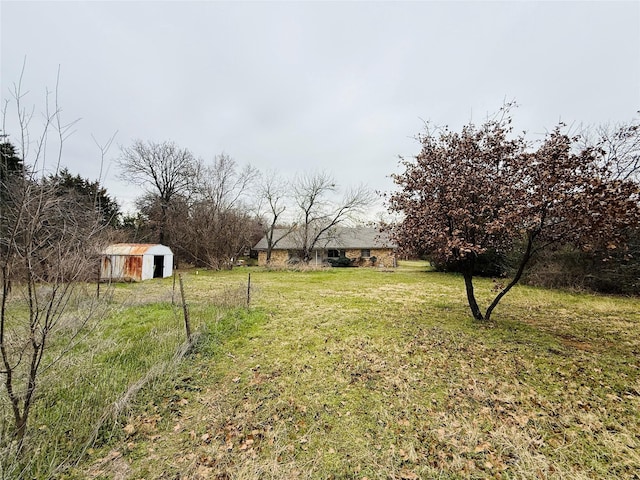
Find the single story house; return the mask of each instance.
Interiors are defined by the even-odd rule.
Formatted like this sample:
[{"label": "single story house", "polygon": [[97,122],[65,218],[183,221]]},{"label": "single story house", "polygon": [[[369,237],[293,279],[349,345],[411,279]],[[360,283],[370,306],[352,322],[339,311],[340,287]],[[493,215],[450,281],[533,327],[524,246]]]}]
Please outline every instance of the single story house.
[{"label": "single story house", "polygon": [[[344,256],[352,260],[352,264],[362,266],[396,267],[397,263],[396,254],[397,246],[386,233],[381,233],[378,229],[369,227],[336,227],[324,233],[316,244],[311,254],[311,265],[321,265]],[[299,231],[281,228],[274,231],[274,239],[275,245],[272,249],[270,264],[280,266],[299,262],[301,258],[300,247],[301,243]],[[267,265],[267,239],[265,235],[252,249],[258,252],[258,265]]]},{"label": "single story house", "polygon": [[160,244],[138,244],[121,243],[108,246],[102,253],[100,276],[100,281],[140,281],[149,279],[170,277],[173,272],[173,254],[170,248]]}]

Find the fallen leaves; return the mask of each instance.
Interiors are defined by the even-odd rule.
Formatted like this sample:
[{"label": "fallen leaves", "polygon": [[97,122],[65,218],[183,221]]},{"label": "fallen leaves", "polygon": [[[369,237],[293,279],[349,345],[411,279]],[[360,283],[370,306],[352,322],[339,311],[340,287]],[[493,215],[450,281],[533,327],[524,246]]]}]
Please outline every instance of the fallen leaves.
[{"label": "fallen leaves", "polygon": [[129,423],[123,429],[124,433],[128,436],[132,436],[136,431],[135,426]]},{"label": "fallen leaves", "polygon": [[[426,306],[441,313],[444,309],[423,302],[424,295],[402,285],[402,297],[382,302],[370,297],[342,317],[340,299],[330,294],[332,305],[330,327],[302,316],[273,314],[272,337],[263,332],[265,343],[201,365],[202,382],[215,378],[197,394],[181,390],[171,391],[162,422],[135,418],[120,449],[126,462],[143,450],[138,436],[146,429],[158,429],[164,437],[147,436],[163,462],[184,478],[257,478],[255,472],[268,472],[272,478],[338,478],[414,480],[418,478],[511,478],[524,475],[548,477],[553,464],[558,477],[589,476],[582,459],[567,466],[561,456],[606,452],[608,464],[622,478],[630,477],[639,449],[637,438],[628,434],[638,423],[633,415],[639,405],[638,368],[608,366],[602,359],[564,346],[560,340],[550,345],[562,354],[550,353],[548,339],[538,330],[497,323],[491,330],[472,331],[455,316],[455,324],[448,324],[446,315],[433,327]],[[441,303],[457,305],[439,292],[429,293]],[[547,310],[525,307],[521,310],[531,317]],[[406,295],[418,297],[415,304],[402,303]],[[137,442],[136,453],[128,452],[127,444]],[[390,305],[395,302],[402,313],[391,313]],[[167,460],[164,447],[176,453]]]},{"label": "fallen leaves", "polygon": [[489,449],[490,451],[491,446],[488,442],[483,442],[475,447],[473,451],[475,452],[473,453],[480,453],[487,452]]},{"label": "fallen leaves", "polygon": [[400,472],[400,478],[403,480],[418,480],[421,478],[414,472],[406,469],[402,469]]}]

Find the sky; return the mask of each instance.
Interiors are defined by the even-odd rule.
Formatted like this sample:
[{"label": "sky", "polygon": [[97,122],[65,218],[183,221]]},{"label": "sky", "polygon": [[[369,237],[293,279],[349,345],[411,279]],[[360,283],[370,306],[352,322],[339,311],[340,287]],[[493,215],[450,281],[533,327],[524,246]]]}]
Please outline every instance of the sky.
[{"label": "sky", "polygon": [[[363,183],[380,192],[394,188],[390,175],[401,172],[398,157],[410,158],[420,151],[415,136],[423,130],[425,121],[458,129],[469,121],[480,123],[509,100],[519,103],[513,114],[515,127],[534,141],[561,121],[570,127],[631,121],[640,109],[640,2],[470,1],[352,2],[96,1],[0,1],[0,72],[5,134],[16,144],[20,130],[15,120],[15,85],[21,84],[23,107],[34,113],[29,129],[32,140],[40,134],[48,97],[51,105],[56,90],[63,123],[76,122],[64,144],[61,165],[90,180],[99,179],[127,212],[142,191],[118,177],[119,150],[137,139],[157,142],[172,141],[207,162],[225,152],[241,166],[248,164],[264,172],[273,171],[291,181],[298,173],[329,172],[342,189]],[[101,163],[101,146],[115,134],[114,142]]]}]

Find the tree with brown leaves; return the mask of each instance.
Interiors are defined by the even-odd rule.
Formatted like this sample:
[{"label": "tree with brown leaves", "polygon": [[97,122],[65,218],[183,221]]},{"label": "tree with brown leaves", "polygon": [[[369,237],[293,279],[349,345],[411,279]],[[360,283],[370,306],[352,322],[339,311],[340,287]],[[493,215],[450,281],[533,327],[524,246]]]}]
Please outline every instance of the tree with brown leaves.
[{"label": "tree with brown leaves", "polygon": [[[388,205],[391,212],[403,214],[403,221],[391,228],[399,244],[409,251],[426,253],[443,262],[455,261],[461,264],[468,302],[474,319],[489,320],[494,309],[507,292],[518,283],[529,262],[535,253],[550,246],[570,242],[587,250],[601,244],[612,250],[625,247],[624,231],[640,221],[638,184],[619,179],[603,163],[599,149],[589,148],[577,149],[578,139],[570,137],[559,126],[548,135],[537,149],[530,148],[523,135],[512,137],[511,118],[506,107],[500,117],[488,120],[480,126],[469,124],[459,133],[427,126],[425,133],[419,136],[422,151],[412,160],[402,160],[405,172],[391,176],[399,189],[388,196]],[[474,266],[479,256],[489,252],[502,254],[517,250],[518,258],[514,276],[498,293],[484,313],[476,301],[473,284]]]}]

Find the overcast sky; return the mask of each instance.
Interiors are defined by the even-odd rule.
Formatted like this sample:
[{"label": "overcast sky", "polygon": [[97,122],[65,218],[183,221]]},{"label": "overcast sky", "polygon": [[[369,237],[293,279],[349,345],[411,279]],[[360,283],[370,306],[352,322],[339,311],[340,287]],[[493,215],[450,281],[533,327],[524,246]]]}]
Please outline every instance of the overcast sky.
[{"label": "overcast sky", "polygon": [[[640,2],[249,2],[179,1],[35,2],[1,0],[1,95],[5,103],[25,64],[22,86],[28,93],[22,103],[44,112],[46,89],[53,90],[60,67],[59,102],[65,122],[80,119],[65,146],[62,164],[85,178],[98,179],[101,155],[91,136],[102,143],[118,132],[105,166],[104,184],[126,209],[140,192],[116,178],[119,145],[130,145],[133,140],[173,141],[207,161],[224,151],[241,165],[250,164],[261,170],[276,170],[286,177],[298,172],[324,170],[333,174],[341,187],[365,182],[373,189],[388,190],[394,187],[388,176],[399,171],[398,156],[415,156],[420,148],[413,137],[422,130],[424,120],[457,128],[471,120],[479,123],[508,100],[516,100],[515,123],[519,130],[528,130],[531,140],[549,130],[560,120],[572,125],[630,121],[640,108]],[[14,140],[18,129],[9,114],[5,132]],[[37,133],[41,123],[37,115],[30,129]]]}]

